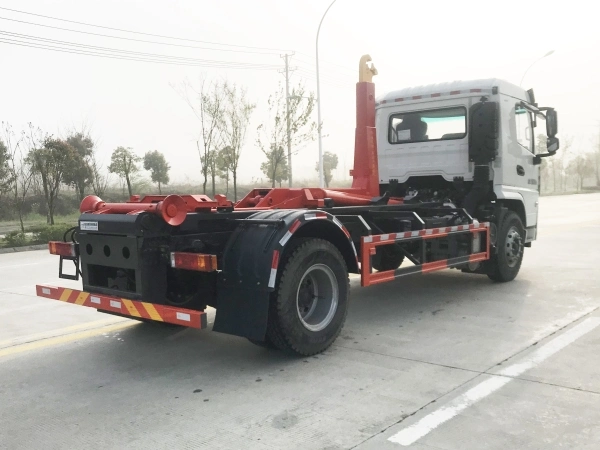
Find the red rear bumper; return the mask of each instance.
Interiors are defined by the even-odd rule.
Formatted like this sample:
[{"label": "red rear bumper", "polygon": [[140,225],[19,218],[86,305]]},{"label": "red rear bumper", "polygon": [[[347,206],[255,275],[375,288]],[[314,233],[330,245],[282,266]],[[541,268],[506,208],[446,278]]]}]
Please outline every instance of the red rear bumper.
[{"label": "red rear bumper", "polygon": [[200,329],[207,328],[207,316],[205,312],[176,307],[160,305],[99,294],[93,294],[77,290],[46,285],[36,285],[36,291],[38,296],[94,308],[98,310],[124,315],[136,319],[140,318],[169,323]]}]

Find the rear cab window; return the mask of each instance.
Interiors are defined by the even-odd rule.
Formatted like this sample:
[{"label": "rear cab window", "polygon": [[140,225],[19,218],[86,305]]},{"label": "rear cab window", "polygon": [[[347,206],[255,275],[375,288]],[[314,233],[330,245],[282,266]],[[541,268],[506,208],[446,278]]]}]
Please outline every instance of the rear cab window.
[{"label": "rear cab window", "polygon": [[466,107],[451,107],[421,111],[397,113],[390,116],[389,125],[388,140],[390,144],[398,144],[431,141],[461,139],[465,137],[467,132]]}]

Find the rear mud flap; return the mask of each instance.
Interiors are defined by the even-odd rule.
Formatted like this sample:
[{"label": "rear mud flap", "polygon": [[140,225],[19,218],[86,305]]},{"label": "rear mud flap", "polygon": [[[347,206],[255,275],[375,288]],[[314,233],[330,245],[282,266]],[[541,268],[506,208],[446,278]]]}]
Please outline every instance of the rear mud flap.
[{"label": "rear mud flap", "polygon": [[254,290],[221,286],[218,291],[218,304],[213,331],[225,333],[262,341],[265,337],[267,325],[270,293],[266,290]]}]

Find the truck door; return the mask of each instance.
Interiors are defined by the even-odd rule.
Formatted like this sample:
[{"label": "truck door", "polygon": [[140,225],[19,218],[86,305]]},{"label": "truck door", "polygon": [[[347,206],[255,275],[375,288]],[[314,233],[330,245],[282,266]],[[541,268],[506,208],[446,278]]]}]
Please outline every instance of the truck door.
[{"label": "truck door", "polygon": [[503,189],[519,193],[523,198],[526,217],[526,227],[531,227],[537,225],[537,218],[539,194],[539,165],[533,165],[534,149],[534,140],[531,113],[515,102],[509,110],[507,115],[503,114],[504,120],[508,122],[503,128],[510,131],[507,136],[503,136],[507,143],[506,153],[503,157],[502,167],[503,171]]}]

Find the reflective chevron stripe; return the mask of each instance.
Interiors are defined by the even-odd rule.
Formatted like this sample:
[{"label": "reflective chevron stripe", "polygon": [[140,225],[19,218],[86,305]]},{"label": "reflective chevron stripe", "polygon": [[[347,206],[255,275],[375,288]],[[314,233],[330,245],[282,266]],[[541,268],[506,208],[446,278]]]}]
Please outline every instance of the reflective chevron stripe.
[{"label": "reflective chevron stripe", "polygon": [[170,306],[132,300],[99,294],[91,294],[87,292],[64,288],[45,285],[36,285],[36,291],[38,296],[83,306],[95,308],[102,311],[113,312],[134,318],[142,318],[160,322],[164,322],[196,328],[207,328],[207,318],[205,312]]}]

